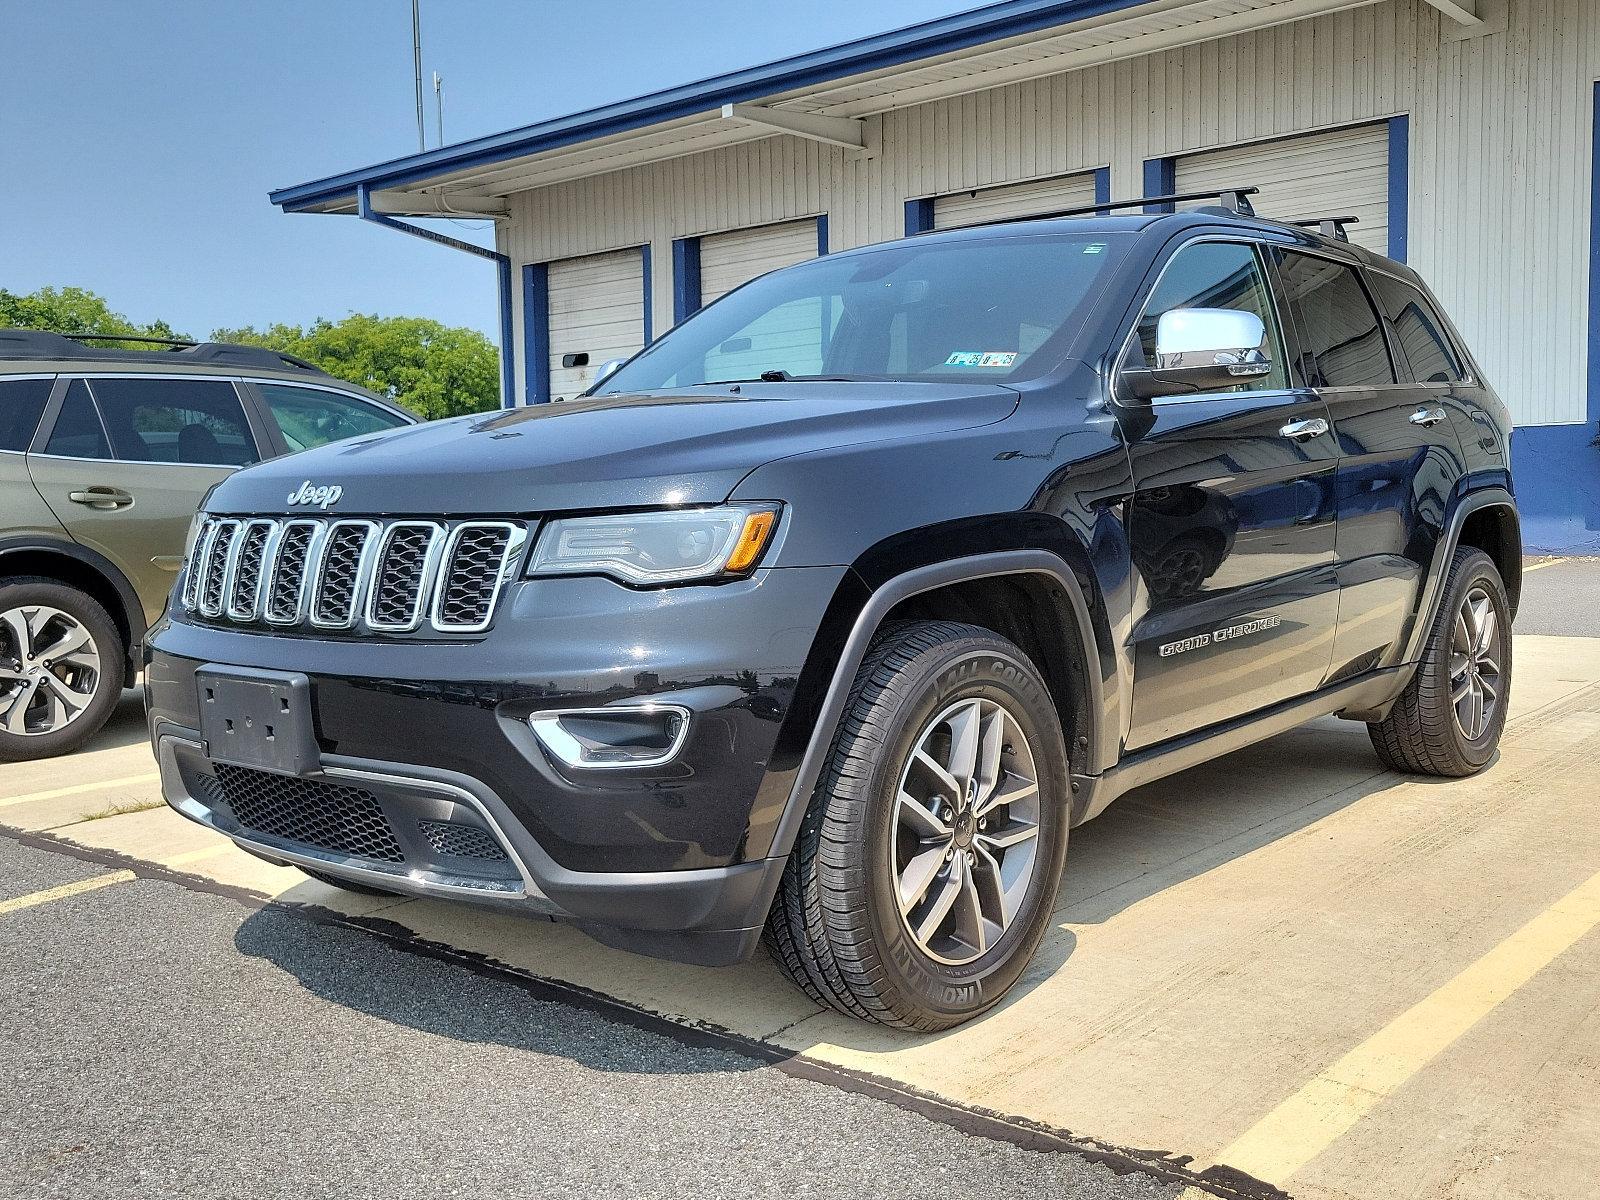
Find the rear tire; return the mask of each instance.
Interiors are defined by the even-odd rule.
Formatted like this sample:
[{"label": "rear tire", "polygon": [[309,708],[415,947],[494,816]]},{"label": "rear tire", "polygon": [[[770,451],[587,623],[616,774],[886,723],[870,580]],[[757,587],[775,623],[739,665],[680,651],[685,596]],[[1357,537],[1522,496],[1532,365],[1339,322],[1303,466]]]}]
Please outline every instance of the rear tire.
[{"label": "rear tire", "polygon": [[1511,613],[1504,585],[1492,559],[1481,550],[1464,546],[1455,552],[1434,623],[1425,643],[1420,666],[1386,719],[1367,725],[1373,745],[1384,765],[1397,772],[1442,777],[1465,777],[1481,771],[1493,758],[1503,731],[1512,676]]},{"label": "rear tire", "polygon": [[890,625],[873,643],[852,688],[840,727],[766,925],[768,945],[789,977],[818,1004],[883,1024],[922,1032],[950,1028],[994,1006],[1021,975],[1049,923],[1067,846],[1069,764],[1057,710],[1040,673],[1017,646],[985,629],[954,622],[934,621]]},{"label": "rear tire", "polygon": [[120,698],[126,670],[126,651],[120,631],[105,608],[87,593],[45,577],[16,577],[0,583],[0,761],[26,761],[61,755],[76,750],[103,727]]}]

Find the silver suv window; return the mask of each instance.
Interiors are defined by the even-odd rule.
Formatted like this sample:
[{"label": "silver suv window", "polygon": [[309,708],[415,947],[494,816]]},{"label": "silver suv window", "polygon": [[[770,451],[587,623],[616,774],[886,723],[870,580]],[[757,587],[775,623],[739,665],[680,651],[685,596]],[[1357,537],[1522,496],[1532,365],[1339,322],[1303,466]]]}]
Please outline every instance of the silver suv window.
[{"label": "silver suv window", "polygon": [[348,438],[400,427],[408,423],[403,417],[354,397],[312,387],[259,383],[258,387],[290,450],[297,451]]},{"label": "silver suv window", "polygon": [[31,442],[54,383],[53,378],[35,378],[31,379],[0,380],[0,451],[25,451]]},{"label": "silver suv window", "polygon": [[243,466],[260,460],[242,403],[232,383],[220,380],[155,378],[96,378],[89,382],[115,457],[118,461],[223,466]]}]

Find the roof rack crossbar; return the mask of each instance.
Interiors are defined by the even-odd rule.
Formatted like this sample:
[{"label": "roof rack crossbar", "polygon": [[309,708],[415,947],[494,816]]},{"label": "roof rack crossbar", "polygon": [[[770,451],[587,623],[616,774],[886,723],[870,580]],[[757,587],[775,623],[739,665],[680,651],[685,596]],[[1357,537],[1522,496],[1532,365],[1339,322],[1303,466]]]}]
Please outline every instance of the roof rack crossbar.
[{"label": "roof rack crossbar", "polygon": [[1247,197],[1260,192],[1256,187],[1238,188],[1147,196],[1117,201],[1111,201],[1057,210],[1052,210],[998,218],[975,223],[979,225],[994,225],[1027,221],[1082,216],[1104,215],[1115,210],[1156,206],[1211,199],[1220,200],[1223,207],[1241,216],[1255,216],[1254,209]]},{"label": "roof rack crossbar", "polygon": [[1345,227],[1359,222],[1359,218],[1353,215],[1298,219],[1287,223],[1299,227],[1316,229],[1322,236],[1335,240],[1348,242],[1349,238]]},{"label": "roof rack crossbar", "polygon": [[83,332],[73,332],[60,335],[72,340],[81,342],[96,341],[135,342],[181,348],[195,347],[196,342],[186,339],[130,334],[102,334]]}]

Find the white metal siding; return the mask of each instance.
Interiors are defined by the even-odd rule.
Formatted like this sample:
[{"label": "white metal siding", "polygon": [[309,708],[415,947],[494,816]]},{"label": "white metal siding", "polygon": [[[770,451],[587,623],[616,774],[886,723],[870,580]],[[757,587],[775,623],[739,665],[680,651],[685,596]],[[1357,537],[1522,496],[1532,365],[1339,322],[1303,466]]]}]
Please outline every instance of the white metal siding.
[{"label": "white metal siding", "polygon": [[989,188],[937,197],[933,205],[934,229],[956,228],[985,222],[1086,206],[1096,201],[1094,174],[1089,173]]},{"label": "white metal siding", "polygon": [[818,226],[814,219],[708,235],[700,243],[701,304],[707,304],[753,278],[771,271],[816,257],[818,248]]},{"label": "white metal siding", "polygon": [[[642,347],[644,340],[642,255],[637,249],[549,263],[548,278],[551,398],[568,400],[585,390],[593,381],[595,370],[608,359],[630,356]],[[566,368],[561,365],[564,355],[586,353],[590,357],[586,366]]]},{"label": "white metal siding", "polygon": [[1180,193],[1256,185],[1261,191],[1250,200],[1259,214],[1283,219],[1355,215],[1359,222],[1346,228],[1351,240],[1379,253],[1388,253],[1388,128],[1386,123],[1236,147],[1179,157],[1175,164],[1175,188]]},{"label": "white metal siding", "polygon": [[515,193],[507,245],[518,265],[650,242],[662,282],[656,289],[655,328],[667,329],[673,318],[666,268],[674,238],[829,213],[831,243],[836,250],[901,236],[907,198],[948,194],[1110,165],[1113,198],[1139,195],[1144,161],[1410,114],[1409,261],[1425,275],[1521,425],[1581,420],[1586,372],[1590,114],[1592,83],[1600,73],[1600,5],[1591,0],[1510,0],[1510,32],[1462,41],[1441,41],[1441,13],[1419,0],[1387,0],[1371,6],[908,107],[867,118],[875,155],[853,158],[842,150],[784,135]]}]

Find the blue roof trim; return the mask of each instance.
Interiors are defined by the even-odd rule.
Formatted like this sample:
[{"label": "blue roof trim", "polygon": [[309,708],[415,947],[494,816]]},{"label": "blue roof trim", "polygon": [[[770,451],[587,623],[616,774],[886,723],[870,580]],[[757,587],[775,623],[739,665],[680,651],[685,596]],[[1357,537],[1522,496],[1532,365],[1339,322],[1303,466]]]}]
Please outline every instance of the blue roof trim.
[{"label": "blue roof trim", "polygon": [[450,171],[489,165],[512,158],[560,148],[712,110],[722,104],[755,101],[779,92],[907,63],[1138,6],[1149,0],[1007,0],[1001,3],[683,85],[625,101],[270,192],[270,201],[290,212],[318,204],[353,199],[358,183],[375,189],[401,186]]}]

